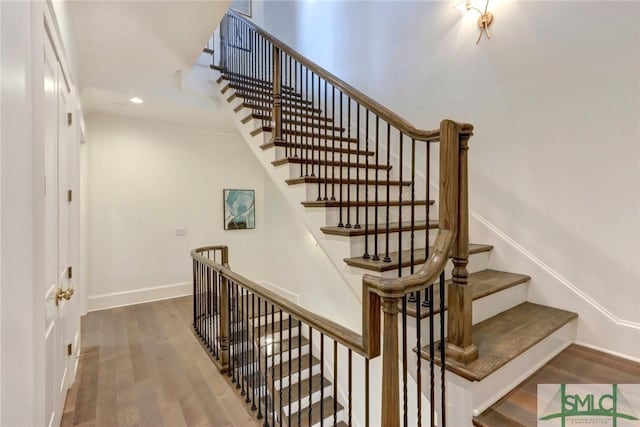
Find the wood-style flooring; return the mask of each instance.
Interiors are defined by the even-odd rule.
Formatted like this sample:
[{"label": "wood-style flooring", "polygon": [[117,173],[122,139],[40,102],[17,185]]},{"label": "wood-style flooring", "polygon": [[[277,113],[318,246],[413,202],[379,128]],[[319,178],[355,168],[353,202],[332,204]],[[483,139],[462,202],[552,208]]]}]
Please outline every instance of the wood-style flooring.
[{"label": "wood-style flooring", "polygon": [[98,427],[127,426],[210,426],[221,427],[240,426],[255,427],[262,426],[244,404],[234,386],[215,367],[191,330],[192,303],[191,296],[88,313],[82,320],[82,348],[76,380],[67,396],[61,426],[94,426]]},{"label": "wood-style flooring", "polygon": [[640,363],[631,361],[577,345],[571,345],[563,351],[508,394],[473,420],[476,427],[535,427],[537,423],[537,384],[634,384],[640,383]]}]

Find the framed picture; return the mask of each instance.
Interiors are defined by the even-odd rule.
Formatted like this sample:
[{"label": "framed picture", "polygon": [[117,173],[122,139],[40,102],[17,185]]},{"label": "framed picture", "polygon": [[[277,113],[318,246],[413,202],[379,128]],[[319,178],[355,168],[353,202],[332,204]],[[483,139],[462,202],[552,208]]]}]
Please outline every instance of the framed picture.
[{"label": "framed picture", "polygon": [[232,0],[230,7],[233,10],[239,13],[248,17],[251,17],[252,11],[252,7],[251,0]]},{"label": "framed picture", "polygon": [[224,230],[255,229],[255,194],[254,190],[223,189],[224,215]]}]

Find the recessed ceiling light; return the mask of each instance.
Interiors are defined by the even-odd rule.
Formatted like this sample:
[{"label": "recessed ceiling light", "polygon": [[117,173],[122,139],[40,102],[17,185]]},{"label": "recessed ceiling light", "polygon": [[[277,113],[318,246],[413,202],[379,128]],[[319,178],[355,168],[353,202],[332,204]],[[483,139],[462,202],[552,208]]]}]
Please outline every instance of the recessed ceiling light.
[{"label": "recessed ceiling light", "polygon": [[142,104],[144,102],[141,98],[137,97],[132,97],[131,99],[130,97],[130,102],[134,103],[135,104]]}]

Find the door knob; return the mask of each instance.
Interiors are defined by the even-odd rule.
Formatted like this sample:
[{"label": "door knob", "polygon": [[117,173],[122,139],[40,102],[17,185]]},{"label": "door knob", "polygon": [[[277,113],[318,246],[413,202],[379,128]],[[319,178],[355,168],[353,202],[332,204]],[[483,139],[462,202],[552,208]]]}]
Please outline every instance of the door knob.
[{"label": "door knob", "polygon": [[69,300],[70,300],[75,291],[73,287],[69,287],[69,288],[65,290],[59,289],[56,295],[56,305],[58,305],[61,300],[64,299],[68,301]]}]

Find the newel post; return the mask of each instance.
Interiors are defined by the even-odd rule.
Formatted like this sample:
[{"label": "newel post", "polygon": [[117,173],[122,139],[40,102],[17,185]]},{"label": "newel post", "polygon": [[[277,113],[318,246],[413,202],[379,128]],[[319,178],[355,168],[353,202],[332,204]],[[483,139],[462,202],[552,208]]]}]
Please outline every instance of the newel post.
[{"label": "newel post", "polygon": [[400,427],[399,374],[398,325],[398,318],[399,308],[398,299],[382,297],[382,310],[384,314],[383,331],[384,342],[383,351],[382,402],[382,420],[381,425],[387,427]]},{"label": "newel post", "polygon": [[[229,312],[230,308],[229,301],[229,288],[227,279],[224,274],[221,274],[220,300],[219,329],[220,367],[220,372],[226,372],[229,368]],[[228,247],[224,246],[221,250],[222,256],[222,265],[228,268]]]},{"label": "newel post", "polygon": [[272,142],[276,140],[282,140],[282,92],[281,69],[281,52],[280,48],[274,45],[272,58],[273,62],[272,66],[273,76],[273,106],[272,115],[274,126],[272,130]]},{"label": "newel post", "polygon": [[457,212],[457,236],[453,247],[452,256],[454,267],[452,273],[452,280],[449,287],[447,319],[448,323],[447,344],[446,353],[459,362],[466,363],[475,360],[478,356],[478,350],[472,340],[472,289],[468,282],[469,234],[468,180],[468,143],[472,134],[470,130],[465,133],[459,126],[457,130],[459,141],[458,173]]}]

